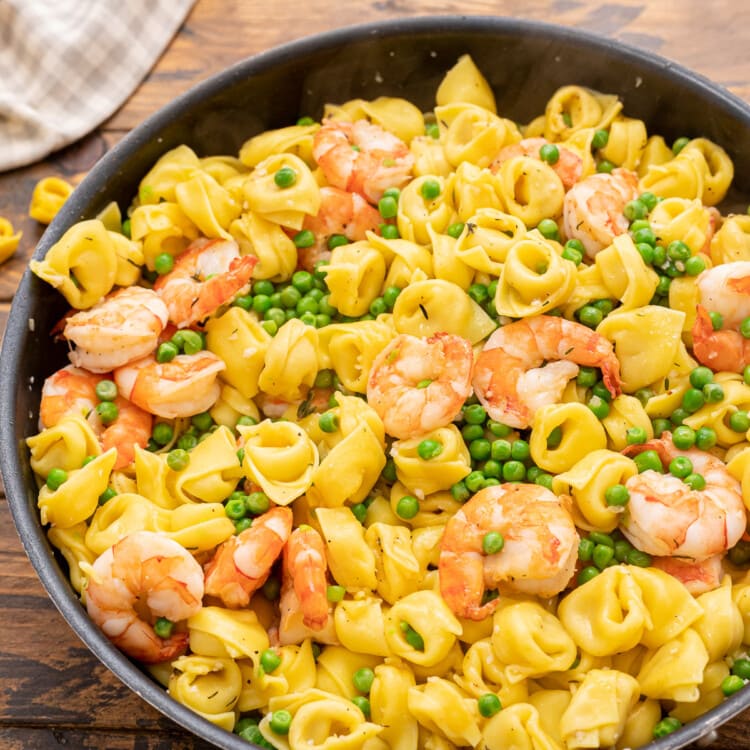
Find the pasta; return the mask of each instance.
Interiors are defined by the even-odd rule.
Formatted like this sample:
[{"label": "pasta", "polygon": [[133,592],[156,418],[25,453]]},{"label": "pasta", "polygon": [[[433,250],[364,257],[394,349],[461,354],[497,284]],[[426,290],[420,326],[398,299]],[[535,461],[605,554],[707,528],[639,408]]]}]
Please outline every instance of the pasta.
[{"label": "pasta", "polygon": [[[733,177],[732,160],[720,145],[699,137],[669,143],[627,112],[616,96],[572,84],[556,90],[532,122],[520,124],[498,109],[492,89],[467,54],[443,78],[429,113],[396,96],[325,103],[323,116],[249,136],[236,154],[201,156],[184,144],[160,156],[124,212],[116,203],[71,227],[31,270],[59,290],[76,313],[61,325],[74,362],[104,361],[97,374],[72,365],[50,376],[42,388],[39,431],[27,439],[42,522],[90,616],[126,654],[148,667],[173,698],[223,729],[274,750],[391,750],[636,748],[697,718],[743,686],[750,672],[750,553],[745,536],[750,498],[750,285],[750,222],[720,209]],[[0,249],[18,238],[0,222]],[[138,286],[138,305],[123,301]]]}]

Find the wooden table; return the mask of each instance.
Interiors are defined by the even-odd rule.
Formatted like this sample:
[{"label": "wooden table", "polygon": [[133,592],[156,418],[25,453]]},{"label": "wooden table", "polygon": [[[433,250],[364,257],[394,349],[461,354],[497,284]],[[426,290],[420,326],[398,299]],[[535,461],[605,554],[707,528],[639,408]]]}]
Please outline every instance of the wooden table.
[{"label": "wooden table", "polygon": [[[292,39],[344,25],[434,13],[443,14],[518,15],[587,29],[659,53],[697,71],[750,102],[750,3],[738,0],[616,0],[612,3],[558,0],[470,0],[442,3],[425,0],[379,0],[338,2],[334,0],[200,0],[156,67],[120,111],[93,134],[41,163],[0,176],[0,212],[25,232],[17,255],[0,269],[0,327],[2,331],[16,285],[43,229],[26,216],[31,193],[38,179],[52,174],[76,181],[118,139],[178,93],[240,59]],[[57,748],[61,745],[78,749],[198,750],[209,747],[157,713],[123,685],[91,655],[65,623],[46,596],[20,546],[4,498],[0,499],[0,747],[8,750]],[[721,730],[716,749],[750,747],[750,710]]]}]

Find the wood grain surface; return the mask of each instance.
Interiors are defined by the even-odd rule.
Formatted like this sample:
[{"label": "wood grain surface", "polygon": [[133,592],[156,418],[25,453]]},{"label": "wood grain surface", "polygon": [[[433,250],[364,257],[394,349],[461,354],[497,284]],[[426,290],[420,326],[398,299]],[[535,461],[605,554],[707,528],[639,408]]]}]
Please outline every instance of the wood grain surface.
[{"label": "wood grain surface", "polygon": [[[0,213],[25,233],[17,255],[0,268],[0,332],[4,327],[14,290],[43,229],[26,215],[34,183],[44,176],[57,175],[75,182],[81,178],[100,156],[130,129],[182,91],[244,57],[302,36],[350,24],[431,14],[458,14],[519,16],[582,28],[655,52],[699,72],[750,102],[750,4],[745,0],[723,0],[707,3],[697,0],[616,0],[598,3],[575,0],[493,0],[438,3],[434,0],[267,0],[260,2],[237,0],[199,0],[171,45],[129,101],[102,127],[78,143],[33,166],[0,175]],[[65,623],[46,596],[17,539],[4,497],[0,499],[0,749],[9,750],[60,748],[131,750],[200,750],[209,747],[157,713],[125,687],[92,656]],[[726,750],[750,746],[750,716],[748,712],[721,729],[714,748]]]}]

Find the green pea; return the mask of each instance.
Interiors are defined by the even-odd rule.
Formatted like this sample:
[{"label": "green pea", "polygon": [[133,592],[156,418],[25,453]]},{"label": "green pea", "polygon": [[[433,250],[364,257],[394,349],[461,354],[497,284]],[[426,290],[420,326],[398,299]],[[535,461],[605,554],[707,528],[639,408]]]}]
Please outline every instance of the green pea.
[{"label": "green pea", "polygon": [[686,137],[680,137],[675,140],[672,145],[672,150],[674,155],[678,155],[690,141],[690,138]]},{"label": "green pea", "polygon": [[727,697],[740,691],[745,685],[745,681],[740,676],[732,674],[723,679],[720,686],[723,693]]},{"label": "green pea", "polygon": [[442,191],[440,184],[437,180],[430,178],[426,178],[423,182],[420,188],[420,192],[423,198],[428,201],[432,201],[438,198]]},{"label": "green pea", "polygon": [[248,512],[253,515],[259,515],[268,511],[270,507],[270,502],[268,497],[264,492],[256,491],[248,494],[245,499],[245,505]]},{"label": "green pea", "polygon": [[591,144],[594,149],[602,149],[607,145],[609,137],[609,132],[603,129],[599,129],[594,132],[592,139]]},{"label": "green pea", "polygon": [[156,355],[157,362],[162,363],[166,363],[172,361],[179,353],[179,349],[173,342],[169,341],[170,342],[165,342],[159,345]]},{"label": "green pea", "polygon": [[394,459],[389,457],[386,461],[386,463],[382,473],[383,478],[387,481],[392,483],[396,481],[397,477],[396,468],[395,464]]},{"label": "green pea", "polygon": [[198,443],[198,438],[196,434],[190,433],[184,433],[178,438],[177,443],[177,448],[186,451],[192,450]]},{"label": "green pea", "polygon": [[608,506],[621,507],[626,505],[631,497],[628,490],[623,484],[616,484],[609,487],[605,492],[605,500]]},{"label": "green pea", "polygon": [[710,311],[709,314],[711,321],[713,329],[717,331],[722,329],[723,325],[723,316],[721,313],[714,311]]},{"label": "green pea", "polygon": [[162,446],[166,445],[172,441],[174,434],[172,426],[168,423],[162,422],[158,422],[153,426],[152,436],[155,442]]},{"label": "green pea", "polygon": [[378,209],[382,217],[386,219],[395,218],[398,213],[398,200],[391,196],[383,196],[378,203]]},{"label": "green pea", "polygon": [[274,648],[268,648],[261,653],[260,660],[260,665],[265,673],[271,673],[279,667],[282,661],[281,657]]},{"label": "green pea", "polygon": [[479,283],[475,283],[470,286],[467,292],[472,299],[479,304],[481,304],[486,301],[489,297],[487,286]]},{"label": "green pea", "polygon": [[547,437],[546,445],[548,449],[552,450],[558,447],[561,443],[563,435],[561,427],[557,426],[551,431]]},{"label": "green pea", "polygon": [[103,505],[118,494],[112,487],[107,487],[101,494],[98,498],[98,504]]},{"label": "green pea", "polygon": [[275,292],[275,288],[273,283],[267,279],[261,279],[254,282],[252,288],[252,292],[255,296],[260,295],[269,296]]},{"label": "green pea", "polygon": [[650,212],[658,204],[658,198],[653,192],[647,191],[642,193],[638,198],[647,208]]},{"label": "green pea", "polygon": [[49,489],[54,491],[67,481],[68,475],[66,471],[60,468],[52,468],[49,472],[46,479],[46,484]]},{"label": "green pea", "polygon": [[646,243],[652,245],[656,245],[657,238],[652,228],[650,226],[639,229],[633,233],[633,240],[636,244],[641,243]]},{"label": "green pea", "polygon": [[674,261],[685,261],[691,257],[691,250],[687,244],[680,240],[674,240],[667,245],[667,257]]},{"label": "green pea", "polygon": [[420,651],[424,651],[424,641],[421,635],[411,627],[409,623],[405,621],[400,621],[400,627],[404,635],[406,642],[414,649]]},{"label": "green pea", "polygon": [[252,306],[253,299],[252,295],[240,295],[235,298],[233,302],[233,306],[239,307],[246,311],[251,310]]},{"label": "green pea", "polygon": [[455,239],[458,239],[464,231],[465,224],[462,222],[457,222],[448,226],[446,230],[446,234],[447,234]]},{"label": "green pea", "polygon": [[292,239],[295,247],[302,249],[312,247],[315,243],[315,235],[310,229],[304,229],[295,234]]},{"label": "green pea", "polygon": [[577,266],[582,262],[583,258],[583,253],[575,249],[569,247],[567,242],[561,254],[563,258],[572,262]]},{"label": "green pea", "polygon": [[630,221],[632,221],[645,218],[648,213],[648,209],[646,205],[638,199],[627,202],[623,210],[624,216]]},{"label": "green pea", "polygon": [[718,403],[724,399],[724,391],[721,385],[717,383],[709,383],[702,388],[706,403]]},{"label": "green pea", "polygon": [[512,432],[512,428],[502,423],[491,420],[487,422],[487,428],[489,429],[493,436],[500,438],[504,438],[508,436]]},{"label": "green pea", "polygon": [[174,625],[172,621],[165,617],[158,617],[153,626],[154,631],[157,636],[164,639],[168,638],[171,636]]},{"label": "green pea", "polygon": [[680,450],[687,450],[693,447],[695,443],[695,431],[687,425],[682,425],[675,428],[672,435],[674,446]]},{"label": "green pea", "polygon": [[481,425],[485,422],[487,415],[485,408],[480,404],[469,404],[463,411],[463,418],[468,424],[475,425]]},{"label": "green pea", "polygon": [[750,428],[750,416],[746,410],[738,410],[730,415],[729,420],[729,425],[732,430],[739,433],[746,433]]},{"label": "green pea", "polygon": [[698,366],[691,371],[689,379],[692,386],[697,389],[701,389],[706,385],[713,382],[714,376],[710,368],[703,366]]},{"label": "green pea", "polygon": [[400,239],[400,234],[397,225],[384,224],[379,227],[381,232],[381,236],[385,239],[391,240]]},{"label": "green pea", "polygon": [[660,275],[656,290],[656,295],[663,297],[669,295],[669,290],[671,286],[671,278],[666,275]]},{"label": "green pea", "polygon": [[702,408],[705,402],[705,397],[703,391],[693,388],[689,388],[684,394],[682,400],[682,408],[689,413],[693,413]]},{"label": "green pea", "polygon": [[607,567],[614,556],[614,547],[610,547],[605,545],[596,544],[592,556],[592,560],[595,566],[600,570],[602,570]]},{"label": "green pea", "polygon": [[471,493],[463,480],[455,483],[451,486],[450,491],[453,498],[458,502],[464,503],[470,497]]},{"label": "green pea", "polygon": [[578,551],[578,557],[581,561],[585,562],[590,560],[596,545],[593,541],[587,538],[583,538],[579,540]]},{"label": "green pea", "polygon": [[647,470],[652,470],[660,472],[663,470],[662,462],[657,452],[653,450],[647,450],[634,457],[634,461],[640,473],[641,473]]},{"label": "green pea", "polygon": [[440,137],[440,129],[438,123],[426,123],[425,126],[425,134],[437,141]]},{"label": "green pea", "polygon": [[502,464],[499,462],[492,459],[488,459],[481,468],[481,470],[486,478],[500,478],[502,475]]},{"label": "green pea", "polygon": [[598,380],[598,371],[596,368],[586,367],[580,367],[576,380],[577,384],[583,387],[588,388],[592,387]]},{"label": "green pea", "polygon": [[648,437],[646,430],[643,427],[638,426],[627,429],[626,434],[626,441],[628,445],[634,445],[646,443]]},{"label": "green pea", "polygon": [[689,258],[685,261],[685,273],[689,276],[696,277],[706,269],[706,264],[702,257],[696,255]]},{"label": "green pea", "polygon": [[667,261],[666,252],[666,248],[660,245],[655,245],[657,246],[653,246],[653,265],[656,267],[663,267]]},{"label": "green pea", "polygon": [[314,279],[312,274],[307,271],[302,270],[294,272],[291,279],[292,286],[304,295],[311,291],[314,285]]},{"label": "green pea", "polygon": [[611,535],[601,532],[593,531],[589,533],[589,539],[597,545],[601,545],[609,547],[614,548],[614,540]]},{"label": "green pea", "polygon": [[699,491],[705,489],[706,484],[706,480],[701,474],[697,473],[689,473],[683,480],[685,484],[689,486],[692,490]]},{"label": "green pea", "polygon": [[284,288],[281,292],[281,304],[288,309],[293,309],[302,298],[302,293],[296,288],[290,285]]},{"label": "green pea", "polygon": [[172,255],[168,253],[159,253],[154,260],[154,270],[160,275],[165,275],[171,272],[174,267],[174,259]]},{"label": "green pea", "polygon": [[686,419],[690,416],[690,412],[685,409],[681,407],[676,408],[670,416],[670,420],[673,426],[677,426],[681,425],[684,421]]},{"label": "green pea", "polygon": [[601,311],[592,305],[585,305],[578,310],[576,314],[579,320],[582,324],[592,328],[594,328],[600,324],[604,317]]},{"label": "green pea", "polygon": [[503,439],[499,439],[491,442],[491,458],[498,461],[505,461],[511,458],[512,446],[508,440]]},{"label": "green pea", "polygon": [[648,266],[654,263],[654,252],[655,248],[651,245],[647,243],[637,243],[636,248],[643,260]]},{"label": "green pea", "polygon": [[577,581],[578,585],[583,585],[591,580],[600,574],[600,570],[595,566],[587,566],[580,571],[577,577]]},{"label": "green pea", "polygon": [[598,173],[603,173],[608,174],[612,172],[615,167],[613,163],[607,160],[602,160],[597,163],[596,169]]},{"label": "green pea", "polygon": [[330,295],[325,294],[318,302],[318,308],[319,314],[324,314],[333,317],[338,313],[338,310],[330,304]]},{"label": "green pea", "polygon": [[484,429],[482,425],[472,424],[465,424],[461,429],[462,436],[467,444],[484,436]]},{"label": "green pea", "polygon": [[678,730],[682,726],[682,722],[673,717],[666,717],[660,720],[654,727],[653,732],[653,737],[657,739],[668,735]]},{"label": "green pea", "polygon": [[485,534],[482,541],[482,549],[485,554],[490,555],[499,553],[504,548],[504,538],[500,532],[494,531],[490,531]]},{"label": "green pea", "polygon": [[745,680],[750,680],[750,659],[746,658],[738,658],[733,662],[731,669],[731,673]]},{"label": "green pea", "polygon": [[750,365],[747,365],[743,370],[743,380],[745,384],[750,384]]},{"label": "green pea", "polygon": [[258,719],[251,717],[244,717],[238,721],[235,725],[234,729],[234,733],[241,735],[249,730],[253,727],[257,728],[258,724]]},{"label": "green pea", "polygon": [[185,330],[183,333],[183,350],[186,355],[193,355],[203,350],[204,346],[204,342],[203,338],[199,332],[191,330]]},{"label": "green pea", "polygon": [[401,518],[408,520],[414,518],[418,513],[420,509],[419,502],[415,496],[406,495],[399,499],[396,505],[396,514]]},{"label": "green pea", "polygon": [[174,471],[183,471],[189,464],[190,460],[190,456],[186,450],[177,448],[170,451],[167,455],[167,464],[170,469]]},{"label": "green pea", "polygon": [[355,671],[352,677],[352,681],[355,688],[362,693],[369,693],[375,677],[374,671],[368,667],[364,667]]},{"label": "green pea", "polygon": [[535,484],[545,487],[547,489],[552,490],[554,477],[550,473],[543,472],[535,479]]},{"label": "green pea", "polygon": [[544,161],[550,165],[556,164],[559,160],[560,156],[559,149],[555,144],[549,143],[544,143],[539,150],[539,156],[542,161]]},{"label": "green pea", "polygon": [[485,480],[484,474],[480,471],[473,471],[463,479],[468,490],[472,493],[476,492],[481,489]]},{"label": "green pea", "polygon": [[383,299],[388,309],[388,310],[392,310],[397,298],[401,291],[400,287],[390,286],[385,289],[383,293]]},{"label": "green pea", "polygon": [[119,410],[116,404],[110,401],[102,401],[96,406],[96,411],[101,421],[104,425],[108,425],[114,422],[119,417]]},{"label": "green pea", "polygon": [[507,462],[503,465],[502,476],[507,481],[523,481],[526,473],[526,468],[522,462],[516,460],[512,460]]},{"label": "green pea", "polygon": [[481,461],[485,460],[491,455],[491,446],[490,441],[484,438],[480,438],[472,441],[468,446],[470,455],[474,460]]},{"label": "green pea", "polygon": [[614,558],[619,562],[625,562],[630,551],[634,549],[630,542],[624,539],[615,541],[614,552]]},{"label": "green pea", "polygon": [[328,585],[326,592],[327,600],[331,602],[338,602],[343,600],[345,595],[346,591],[344,587],[339,585]]},{"label": "green pea", "polygon": [[116,385],[112,380],[104,379],[97,383],[95,390],[96,395],[99,400],[103,402],[110,402],[115,400],[118,394],[118,390]]},{"label": "green pea", "polygon": [[354,696],[351,700],[360,710],[366,719],[369,719],[371,714],[371,705],[369,699],[364,696]]},{"label": "green pea", "polygon": [[297,173],[292,167],[284,166],[275,172],[274,179],[276,186],[283,189],[293,186],[297,180]]},{"label": "green pea", "polygon": [[612,396],[610,392],[604,384],[603,381],[597,381],[592,388],[592,396],[597,396],[608,403],[612,402]]},{"label": "green pea", "polygon": [[598,419],[602,420],[608,416],[610,408],[608,402],[598,396],[592,396],[587,405]]},{"label": "green pea", "polygon": [[435,458],[441,454],[443,450],[443,445],[438,441],[431,439],[424,439],[417,445],[417,452],[420,458],[424,460],[429,460]]},{"label": "green pea", "polygon": [[537,226],[538,231],[542,234],[542,236],[548,239],[557,240],[559,239],[559,229],[557,224],[554,220],[547,218],[541,220]]},{"label": "green pea", "polygon": [[279,597],[280,591],[280,582],[278,578],[274,576],[270,576],[263,585],[261,589],[264,596],[270,601],[274,601]]},{"label": "green pea", "polygon": [[280,709],[272,712],[269,722],[269,725],[272,731],[277,734],[284,735],[288,734],[289,732],[292,720],[292,715],[288,710]]},{"label": "green pea", "polygon": [[715,431],[711,428],[705,427],[700,427],[696,432],[695,446],[701,450],[708,450],[716,445],[717,441],[717,436]]},{"label": "green pea", "polygon": [[651,556],[646,553],[634,548],[632,551],[628,552],[626,560],[627,563],[638,567],[650,567],[652,562]]},{"label": "green pea", "polygon": [[339,423],[338,416],[334,413],[330,411],[327,411],[320,415],[318,422],[320,428],[323,432],[330,433],[336,432],[339,428]]},{"label": "green pea", "polygon": [[524,440],[518,439],[511,444],[511,458],[517,461],[526,461],[530,456],[530,447],[528,442]]},{"label": "green pea", "polygon": [[401,190],[396,187],[390,187],[383,191],[382,197],[391,197],[397,200],[400,198]]},{"label": "green pea", "polygon": [[245,517],[247,510],[244,500],[240,498],[230,499],[225,505],[225,513],[227,517],[233,520],[238,520]]},{"label": "green pea", "polygon": [[203,413],[196,414],[191,417],[191,424],[200,432],[206,432],[214,425],[214,421],[209,412],[201,412]]},{"label": "green pea", "polygon": [[497,695],[493,693],[487,693],[480,696],[477,700],[477,707],[479,712],[483,717],[488,718],[492,717],[500,711],[502,707],[501,702]]}]

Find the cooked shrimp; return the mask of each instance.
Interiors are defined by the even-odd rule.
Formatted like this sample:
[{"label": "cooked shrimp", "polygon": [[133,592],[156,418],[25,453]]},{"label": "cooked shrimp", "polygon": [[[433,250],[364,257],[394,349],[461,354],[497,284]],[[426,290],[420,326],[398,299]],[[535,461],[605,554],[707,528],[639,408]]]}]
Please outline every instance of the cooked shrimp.
[{"label": "cooked shrimp", "polygon": [[119,395],[114,402],[118,409],[118,417],[105,428],[95,411],[99,401],[96,392],[96,386],[105,376],[101,374],[96,374],[68,365],[47,378],[43,386],[40,407],[40,420],[43,427],[55,426],[66,414],[78,414],[86,418],[97,436],[104,451],[115,446],[117,450],[117,458],[114,468],[119,470],[133,462],[135,446],[146,447],[152,431],[152,415]]},{"label": "cooked shrimp", "polygon": [[565,195],[563,206],[564,231],[568,239],[577,239],[582,242],[587,256],[592,259],[601,250],[609,246],[616,236],[627,233],[629,226],[628,219],[622,214],[626,204],[638,197],[638,178],[635,173],[618,167],[609,174],[599,173],[587,177],[571,187]]},{"label": "cooked shrimp", "polygon": [[[574,184],[580,180],[583,170],[583,162],[580,156],[571,150],[564,147],[559,144],[554,144],[558,147],[559,159],[551,167],[561,180],[566,191],[570,189]],[[523,156],[541,159],[540,150],[543,146],[549,143],[546,139],[539,137],[523,139],[518,143],[504,146],[490,165],[490,171],[496,172],[502,163],[517,156]]]},{"label": "cooked shrimp", "polygon": [[420,338],[405,334],[398,335],[378,354],[373,363],[367,385],[367,401],[382,418],[387,434],[402,439],[415,437],[448,424],[458,415],[464,402],[471,392],[472,351],[470,342],[460,336],[444,333],[438,333],[428,338]]},{"label": "cooked shrimp", "polygon": [[157,279],[153,288],[165,303],[169,313],[169,320],[179,328],[185,328],[204,319],[224,304],[229,302],[249,281],[258,259],[252,255],[240,256],[237,244],[229,240],[199,238],[175,259],[173,270]]},{"label": "cooked shrimp", "polygon": [[66,318],[62,335],[74,344],[75,348],[69,354],[70,361],[76,366],[84,368],[92,372],[107,372],[147,355],[156,349],[159,337],[167,322],[168,316],[167,307],[155,292],[141,287],[134,286],[121,289],[111,294],[89,309],[78,312]]},{"label": "cooked shrimp", "polygon": [[721,583],[724,573],[722,562],[722,555],[716,555],[701,561],[697,561],[676,557],[653,557],[652,566],[668,573],[682,582],[691,594],[695,596],[717,588]]},{"label": "cooked shrimp", "polygon": [[[551,597],[563,590],[574,574],[578,551],[579,537],[565,499],[538,485],[509,483],[484,488],[466,502],[448,522],[440,543],[439,572],[441,596],[456,615],[479,621],[490,615],[499,603],[498,598],[482,604],[485,589],[497,589],[502,593],[520,592],[543,597]],[[500,533],[504,541],[501,551],[493,554],[483,552],[484,537],[491,532]]]},{"label": "cooked shrimp", "polygon": [[691,332],[693,339],[693,354],[699,362],[715,371],[741,372],[746,365],[750,364],[750,339],[746,339],[738,330],[729,329],[715,330],[708,312],[702,305],[697,305],[696,318]]},{"label": "cooked shrimp", "polygon": [[282,506],[273,508],[264,514],[256,518],[248,529],[222,543],[205,569],[205,580],[206,594],[220,598],[226,607],[235,608],[246,607],[252,595],[267,579],[274,563],[281,553],[292,530],[292,510]]},{"label": "cooked shrimp", "polygon": [[365,240],[367,231],[377,231],[383,219],[379,212],[356,192],[349,192],[333,187],[324,187],[320,189],[321,203],[317,215],[305,217],[303,228],[312,231],[315,236],[315,244],[307,248],[299,248],[298,253],[299,265],[309,271],[313,271],[316,262],[330,258],[330,251],[328,247],[328,241],[332,235],[341,234],[351,241]]},{"label": "cooked shrimp", "polygon": [[711,454],[697,449],[678,450],[674,445],[668,432],[661,438],[651,440],[641,445],[628,447],[625,452],[631,455],[647,450],[656,450],[665,466],[678,455],[690,458],[694,471],[705,478],[705,489],[693,490],[679,478],[649,469],[628,479],[625,484],[631,495],[626,510],[621,519],[621,530],[634,546],[651,555],[687,558],[692,561],[703,561],[713,556],[722,554],[735,545],[745,531],[747,522],[740,484],[728,472],[724,463]]},{"label": "cooked shrimp", "polygon": [[516,321],[498,329],[489,337],[475,364],[473,384],[475,394],[493,419],[519,429],[526,428],[531,424],[535,412],[542,406],[558,401],[568,381],[578,374],[578,365],[601,368],[604,383],[613,397],[620,393],[619,363],[610,341],[583,325],[558,317],[543,315]]},{"label": "cooked shrimp", "polygon": [[176,624],[201,610],[204,590],[203,573],[200,565],[187,550],[174,540],[150,531],[139,531],[126,536],[98,557],[92,566],[85,591],[86,604],[89,616],[116,646],[133,658],[146,663],[157,663],[172,659],[184,652],[188,644],[188,632],[178,632],[164,638],[157,635],[153,626],[158,618],[165,618]]},{"label": "cooked shrimp", "polygon": [[411,177],[414,159],[407,145],[397,137],[380,127],[366,120],[351,122],[327,120],[315,134],[312,154],[329,184],[343,190],[359,193],[371,203],[376,204],[386,189],[393,187],[399,188],[405,185]]},{"label": "cooked shrimp", "polygon": [[[292,532],[284,549],[280,608],[281,612],[280,637],[284,643],[284,635],[290,628],[297,614],[301,612],[303,625],[315,631],[321,631],[329,623],[330,607],[327,597],[327,563],[325,545],[319,533],[309,526],[301,526]],[[291,606],[292,601],[298,606]]]},{"label": "cooked shrimp", "polygon": [[166,418],[188,417],[208,410],[220,396],[220,387],[216,377],[226,367],[223,361],[213,353],[204,350],[192,355],[179,355],[169,362],[159,363],[151,356],[115,370],[114,379],[122,394],[138,406],[152,414]]},{"label": "cooked shrimp", "polygon": [[750,261],[736,261],[719,265],[703,271],[697,278],[697,284],[700,295],[700,302],[708,311],[721,313],[724,326],[731,329],[738,329],[743,320],[750,315]]}]

